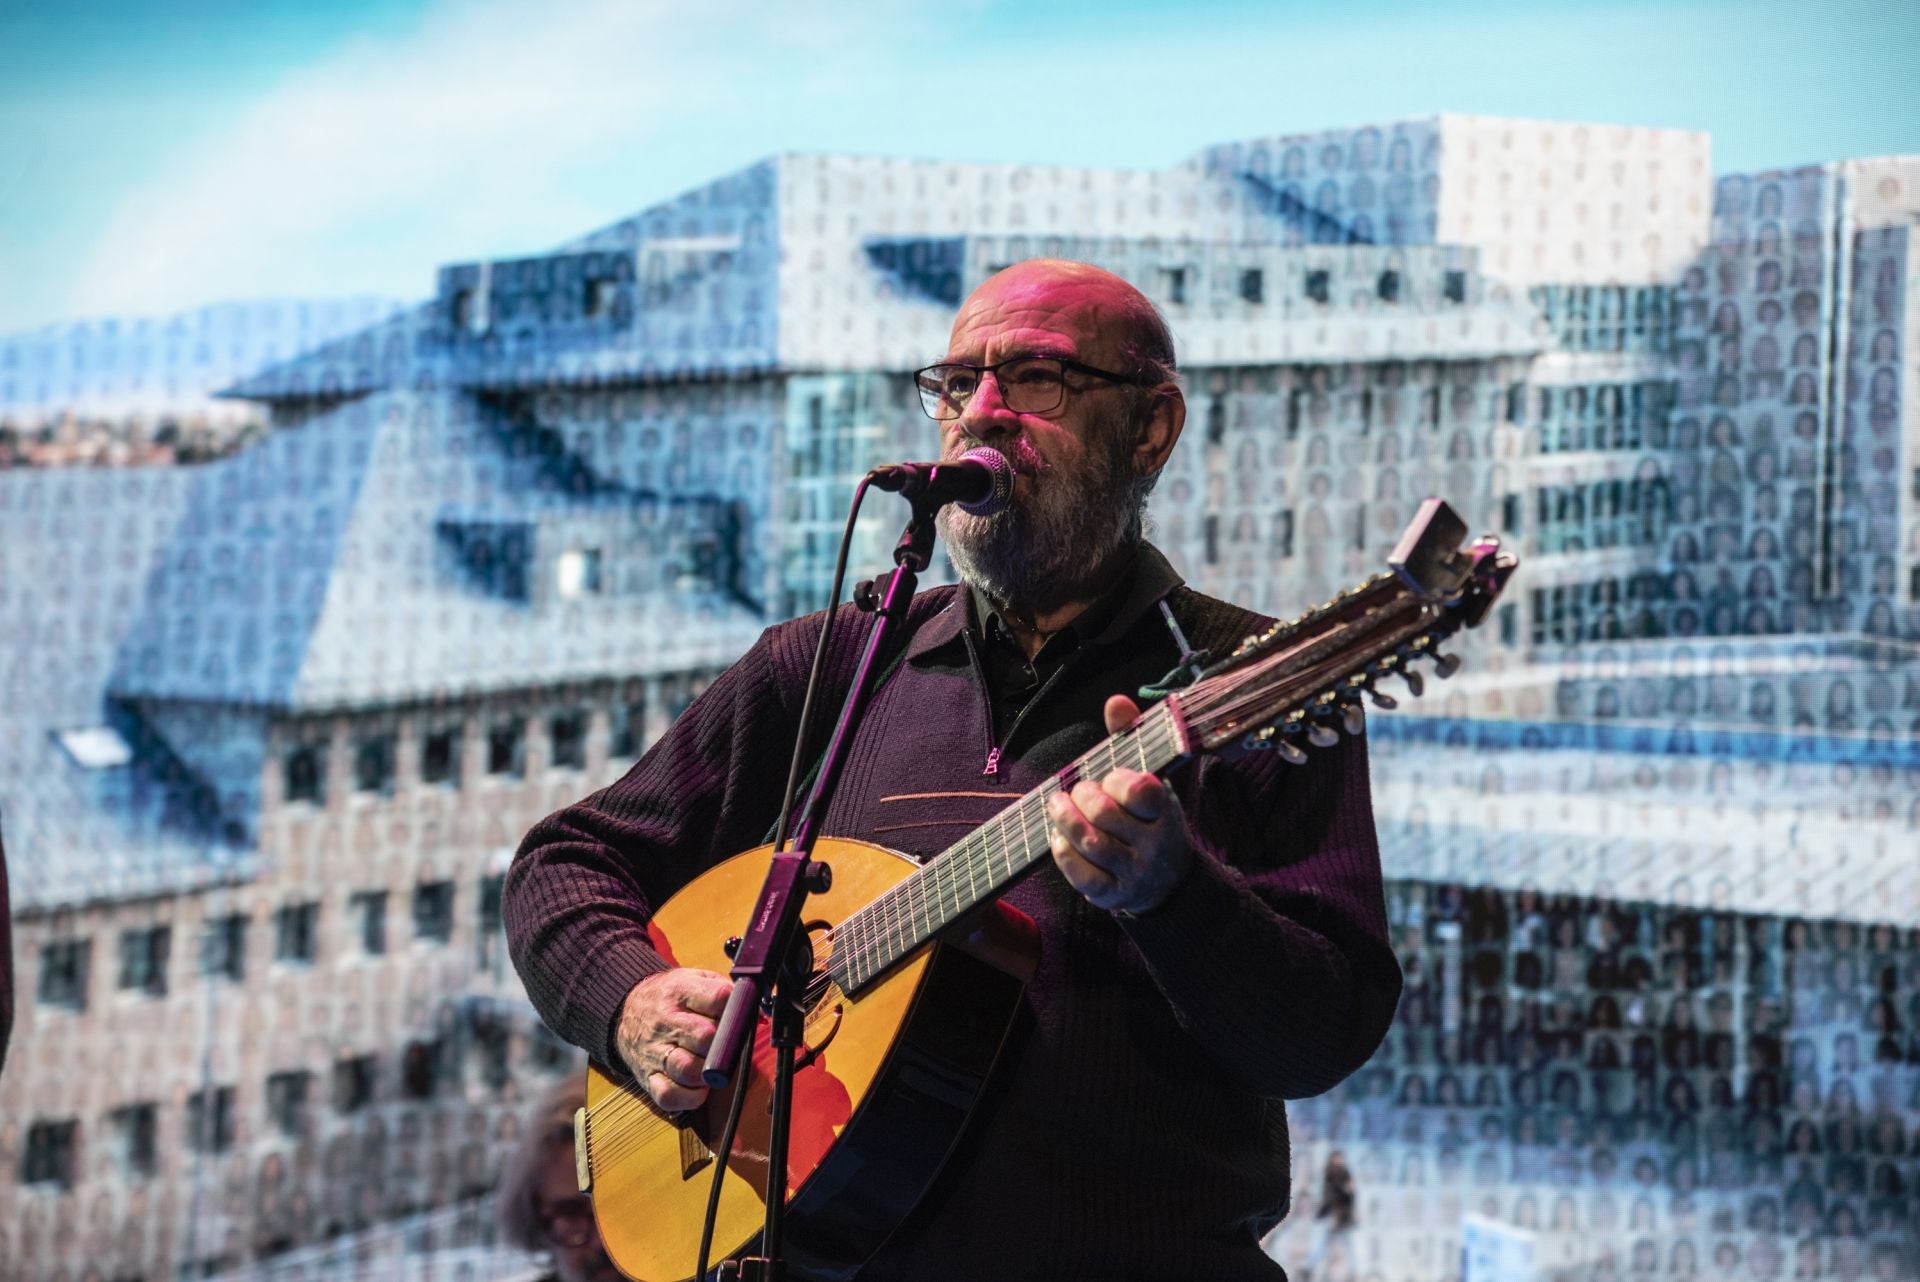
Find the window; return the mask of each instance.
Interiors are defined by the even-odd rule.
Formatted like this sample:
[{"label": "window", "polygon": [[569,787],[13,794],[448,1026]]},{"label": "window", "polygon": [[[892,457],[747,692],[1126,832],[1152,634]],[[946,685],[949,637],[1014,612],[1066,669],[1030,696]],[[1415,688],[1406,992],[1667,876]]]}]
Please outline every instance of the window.
[{"label": "window", "polygon": [[409,1043],[402,1057],[402,1090],[405,1097],[412,1099],[427,1099],[434,1095],[440,1083],[442,1049],[439,1041],[428,1040]]},{"label": "window", "polygon": [[356,746],[354,760],[355,787],[358,792],[392,795],[393,786],[394,738],[389,732],[363,738]]},{"label": "window", "polygon": [[1305,277],[1305,295],[1311,301],[1324,304],[1330,300],[1330,276],[1327,270],[1309,270]]},{"label": "window", "polygon": [[1466,299],[1466,273],[1461,270],[1447,270],[1444,277],[1443,296],[1445,300],[1452,303],[1463,303]]},{"label": "window", "polygon": [[615,290],[615,281],[603,278],[586,281],[583,303],[584,314],[591,319],[609,315],[612,309]]},{"label": "window", "polygon": [[417,885],[414,890],[412,908],[415,937],[445,944],[450,937],[453,917],[453,883],[448,880]]},{"label": "window", "polygon": [[1378,276],[1376,291],[1379,298],[1385,302],[1398,302],[1400,297],[1401,279],[1398,270],[1384,270]]},{"label": "window", "polygon": [[31,1185],[49,1185],[64,1189],[74,1187],[77,1131],[77,1120],[68,1119],[59,1121],[35,1122],[28,1130],[21,1182]]},{"label": "window", "polygon": [[504,875],[496,874],[482,878],[479,886],[477,932],[478,964],[482,970],[490,970],[504,950],[502,906]]},{"label": "window", "polygon": [[1506,417],[1509,422],[1517,424],[1525,423],[1527,398],[1525,383],[1516,381],[1508,385],[1506,396]]},{"label": "window", "polygon": [[167,966],[170,949],[170,927],[162,925],[123,931],[120,937],[120,969],[118,987],[124,991],[138,991],[154,997],[164,996],[167,991]]},{"label": "window", "polygon": [[1274,540],[1277,555],[1281,558],[1290,558],[1293,554],[1294,532],[1294,517],[1292,509],[1282,509],[1276,517],[1274,531]]},{"label": "window", "polygon": [[201,943],[201,974],[210,977],[222,977],[237,982],[244,979],[247,920],[245,914],[233,913],[212,918],[206,923]]},{"label": "window", "polygon": [[377,1084],[377,1061],[374,1055],[362,1055],[336,1060],[333,1071],[333,1107],[338,1113],[349,1114],[359,1111],[373,1102]]},{"label": "window", "polygon": [[561,553],[556,562],[556,593],[561,600],[570,600],[589,595],[598,595],[602,590],[602,553],[598,548],[571,550]]},{"label": "window", "polygon": [[349,911],[356,920],[361,952],[368,955],[380,955],[386,952],[387,891],[362,891],[352,895],[349,902]]},{"label": "window", "polygon": [[325,777],[323,747],[313,744],[302,744],[290,749],[284,758],[284,797],[285,801],[320,805],[325,803]]},{"label": "window", "polygon": [[1521,503],[1519,494],[1508,494],[1504,496],[1502,506],[1503,518],[1501,534],[1510,539],[1519,535],[1521,519]]},{"label": "window", "polygon": [[125,1105],[108,1113],[108,1122],[113,1142],[114,1155],[119,1168],[128,1175],[143,1178],[153,1176],[157,1170],[157,1105],[151,1101]]},{"label": "window", "polygon": [[1187,301],[1188,272],[1185,267],[1163,268],[1167,301],[1172,305],[1184,305]]},{"label": "window", "polygon": [[645,721],[646,705],[643,697],[614,707],[612,715],[612,727],[611,752],[614,757],[622,759],[636,757],[645,749]]},{"label": "window", "polygon": [[311,1073],[302,1070],[271,1074],[267,1080],[267,1107],[269,1118],[280,1133],[289,1138],[300,1139],[306,1132]]},{"label": "window", "polygon": [[1261,304],[1264,300],[1264,280],[1263,271],[1259,269],[1246,269],[1241,273],[1239,291],[1242,300],[1252,304]]},{"label": "window", "polygon": [[523,724],[516,720],[496,724],[488,731],[488,771],[489,775],[519,778],[524,773],[523,750]]},{"label": "window", "polygon": [[550,720],[551,768],[582,769],[586,766],[586,738],[587,718],[585,712],[574,710],[554,715]]},{"label": "window", "polygon": [[42,1005],[80,1011],[85,1010],[90,966],[90,940],[56,940],[42,947],[37,997]]},{"label": "window", "polygon": [[230,1086],[204,1088],[189,1095],[187,1106],[187,1139],[194,1151],[206,1154],[224,1153],[231,1148],[234,1140],[234,1088]]},{"label": "window", "polygon": [[281,905],[276,911],[275,959],[280,962],[313,963],[317,949],[317,922],[319,907],[317,902]]},{"label": "window", "polygon": [[1226,431],[1226,416],[1224,399],[1218,398],[1209,402],[1206,413],[1205,439],[1209,446],[1218,446],[1223,443]]},{"label": "window", "polygon": [[422,782],[427,784],[457,787],[460,780],[461,747],[463,736],[460,727],[446,727],[427,732],[422,744],[421,767]]},{"label": "window", "polygon": [[132,759],[131,749],[122,736],[111,727],[98,726],[59,732],[57,738],[71,760],[81,768],[93,770],[117,768],[128,765]]}]

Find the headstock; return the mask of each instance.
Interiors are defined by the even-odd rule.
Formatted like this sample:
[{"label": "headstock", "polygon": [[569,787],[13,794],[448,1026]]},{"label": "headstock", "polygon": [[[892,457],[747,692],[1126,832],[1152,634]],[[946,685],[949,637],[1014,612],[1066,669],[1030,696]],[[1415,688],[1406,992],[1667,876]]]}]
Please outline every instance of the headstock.
[{"label": "headstock", "polygon": [[1425,500],[1388,558],[1389,569],[1293,620],[1248,637],[1227,659],[1202,673],[1196,683],[1170,697],[1194,747],[1214,751],[1234,745],[1248,749],[1270,748],[1294,764],[1308,759],[1300,740],[1319,747],[1336,743],[1340,729],[1359,734],[1363,697],[1386,709],[1396,705],[1392,696],[1376,687],[1381,678],[1398,675],[1415,698],[1422,693],[1425,678],[1415,664],[1430,660],[1434,676],[1444,679],[1459,669],[1458,657],[1440,651],[1441,642],[1462,628],[1480,624],[1519,563],[1492,535],[1466,543],[1466,525],[1442,499]]}]

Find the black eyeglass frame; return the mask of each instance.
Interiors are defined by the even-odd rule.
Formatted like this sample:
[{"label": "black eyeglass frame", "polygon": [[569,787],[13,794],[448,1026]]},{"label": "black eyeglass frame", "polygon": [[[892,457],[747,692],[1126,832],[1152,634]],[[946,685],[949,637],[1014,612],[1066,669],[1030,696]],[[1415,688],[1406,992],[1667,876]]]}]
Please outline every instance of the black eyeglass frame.
[{"label": "black eyeglass frame", "polygon": [[[921,379],[933,371],[963,369],[982,375],[992,373],[1000,385],[1003,402],[1007,395],[1005,383],[1001,380],[999,371],[1008,366],[1033,362],[1044,362],[1059,366],[1063,373],[1068,371],[1104,379],[1117,384],[1147,387],[1157,384],[1146,376],[1121,374],[1091,366],[1068,358],[1044,354],[1029,354],[1009,358],[991,365],[977,365],[967,362],[938,362],[915,371],[912,376],[925,413],[936,421],[944,422],[956,419],[964,412],[965,404],[979,393],[979,384],[957,405],[945,395],[927,386]],[[1063,377],[1059,382],[1060,396],[1057,402],[1045,409],[1014,411],[1041,415],[1052,414],[1066,404],[1068,392],[1088,389],[1071,387]],[[951,414],[943,415],[936,410],[951,406]]]}]

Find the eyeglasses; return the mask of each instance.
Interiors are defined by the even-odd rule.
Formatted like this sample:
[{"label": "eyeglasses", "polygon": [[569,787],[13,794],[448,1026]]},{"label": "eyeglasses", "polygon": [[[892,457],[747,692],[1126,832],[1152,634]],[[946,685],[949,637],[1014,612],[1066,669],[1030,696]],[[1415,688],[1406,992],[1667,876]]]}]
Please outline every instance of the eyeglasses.
[{"label": "eyeglasses", "polygon": [[553,1246],[576,1247],[588,1244],[598,1233],[590,1203],[583,1198],[569,1200],[549,1205],[541,1209],[539,1222],[542,1233]]},{"label": "eyeglasses", "polygon": [[1011,411],[1041,415],[1052,413],[1064,404],[1068,390],[1087,390],[1070,387],[1065,376],[1068,371],[1121,384],[1145,385],[1140,377],[1110,372],[1058,357],[1020,357],[985,366],[957,363],[934,364],[913,374],[925,413],[939,421],[958,419],[988,373],[995,375],[1003,402]]}]

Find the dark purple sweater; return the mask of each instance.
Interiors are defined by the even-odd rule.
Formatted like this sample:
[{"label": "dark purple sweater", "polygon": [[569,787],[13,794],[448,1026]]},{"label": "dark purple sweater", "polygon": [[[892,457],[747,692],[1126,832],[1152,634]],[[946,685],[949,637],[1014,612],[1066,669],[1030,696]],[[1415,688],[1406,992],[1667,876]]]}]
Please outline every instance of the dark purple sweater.
[{"label": "dark purple sweater", "polygon": [[[1043,948],[1024,1017],[989,1096],[933,1190],[861,1275],[863,1279],[1278,1278],[1256,1243],[1287,1206],[1289,1170],[1283,1099],[1319,1094],[1362,1065],[1384,1035],[1398,998],[1400,971],[1389,949],[1363,742],[1346,740],[1294,768],[1263,752],[1231,763],[1209,757],[1174,774],[1198,853],[1193,872],[1155,912],[1123,919],[1087,904],[1045,860],[1005,897],[1038,923]],[[506,880],[504,912],[512,955],[538,1011],[563,1037],[614,1064],[613,1029],[628,990],[667,964],[648,947],[644,930],[650,907],[721,859],[763,842],[773,822],[822,613],[770,628],[618,783],[538,823],[525,838]],[[1190,643],[1221,655],[1265,620],[1187,589],[1149,547],[1128,598],[1024,712],[992,777],[981,773],[995,731],[970,639],[968,595],[950,587],[924,592],[910,612],[905,658],[875,697],[822,830],[933,857],[1100,740],[1103,699],[1160,679],[1180,652],[1154,603],[1164,594]],[[828,722],[851,678],[866,620],[848,610],[839,621],[824,694]]]}]

